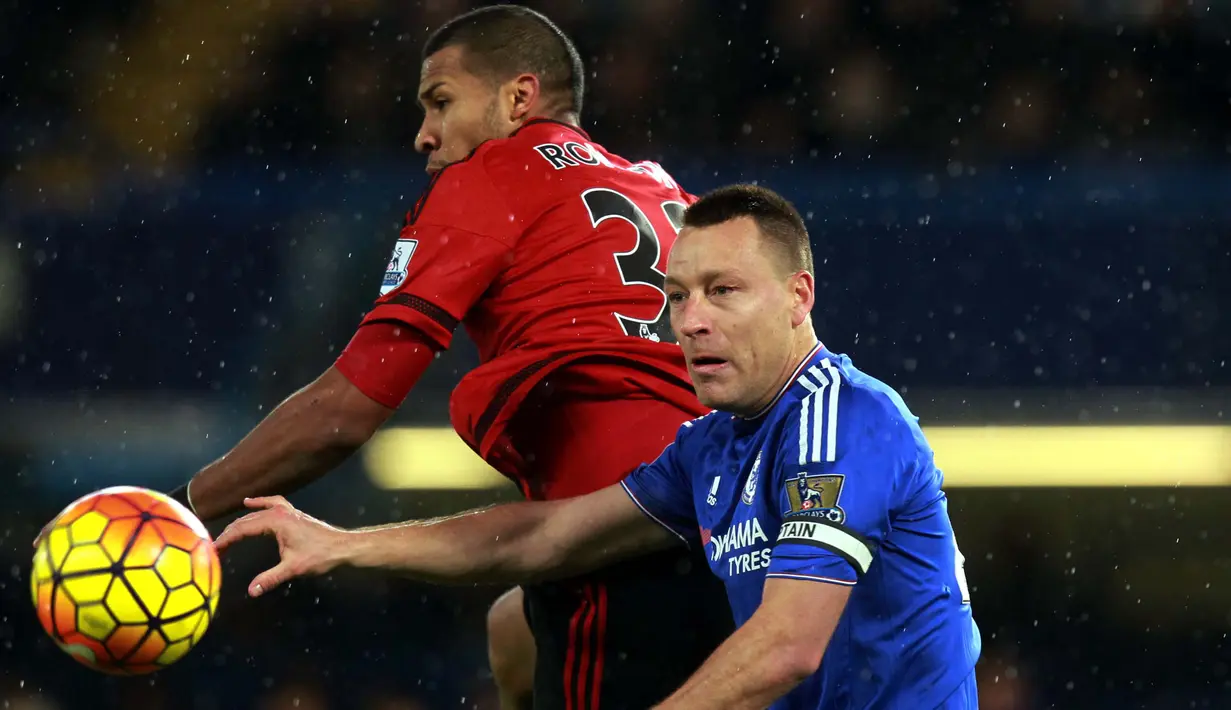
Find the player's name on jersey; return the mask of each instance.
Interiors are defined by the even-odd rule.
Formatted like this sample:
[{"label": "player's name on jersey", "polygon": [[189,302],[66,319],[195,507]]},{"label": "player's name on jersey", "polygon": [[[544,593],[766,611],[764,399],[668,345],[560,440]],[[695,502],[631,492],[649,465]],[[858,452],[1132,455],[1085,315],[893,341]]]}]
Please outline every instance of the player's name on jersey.
[{"label": "player's name on jersey", "polygon": [[591,144],[577,141],[566,141],[559,143],[545,143],[534,146],[534,150],[541,156],[556,170],[573,167],[590,166],[602,166],[615,169],[623,169],[649,176],[670,189],[677,189],[677,184],[659,164],[647,161],[635,163],[625,167],[615,165],[598,149]]}]

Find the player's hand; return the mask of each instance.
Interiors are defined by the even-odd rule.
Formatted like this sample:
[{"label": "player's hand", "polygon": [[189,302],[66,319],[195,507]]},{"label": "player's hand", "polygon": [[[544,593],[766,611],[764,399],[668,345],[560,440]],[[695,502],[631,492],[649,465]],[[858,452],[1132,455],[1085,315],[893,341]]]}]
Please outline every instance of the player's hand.
[{"label": "player's hand", "polygon": [[280,563],[255,577],[248,587],[249,596],[257,597],[296,577],[327,573],[339,564],[340,558],[336,553],[342,549],[340,539],[345,533],[296,509],[281,496],[244,499],[245,506],[258,510],[231,523],[218,537],[214,544],[219,553],[241,539],[263,535],[273,535],[279,544]]}]

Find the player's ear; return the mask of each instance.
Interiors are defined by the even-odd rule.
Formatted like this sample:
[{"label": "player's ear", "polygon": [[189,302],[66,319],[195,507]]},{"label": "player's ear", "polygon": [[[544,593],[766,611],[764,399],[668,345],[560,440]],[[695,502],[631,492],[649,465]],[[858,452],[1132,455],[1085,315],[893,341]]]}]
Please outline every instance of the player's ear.
[{"label": "player's ear", "polygon": [[800,271],[790,277],[789,285],[793,300],[791,318],[792,327],[798,327],[806,321],[810,314],[815,303],[815,283],[813,275],[806,271]]},{"label": "player's ear", "polygon": [[532,74],[521,74],[514,78],[506,85],[507,89],[502,98],[505,102],[509,120],[518,123],[534,116],[540,109],[538,105],[541,101],[541,87],[538,77]]}]

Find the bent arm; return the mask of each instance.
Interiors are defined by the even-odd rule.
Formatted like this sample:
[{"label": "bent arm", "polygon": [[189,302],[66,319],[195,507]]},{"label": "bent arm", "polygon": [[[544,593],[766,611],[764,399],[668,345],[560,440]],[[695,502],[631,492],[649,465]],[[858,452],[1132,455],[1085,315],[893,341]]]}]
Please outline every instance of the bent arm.
[{"label": "bent arm", "polygon": [[569,577],[596,569],[619,560],[680,544],[679,538],[647,517],[618,484],[584,496],[549,502],[523,502],[501,505],[445,518],[386,527],[343,532],[337,539],[341,552],[338,562],[358,567],[394,570],[420,580],[438,583],[495,583],[514,584]]},{"label": "bent arm", "polygon": [[851,587],[806,580],[771,578],[765,581],[762,603],[752,617],[721,645],[683,687],[655,709],[662,710],[701,708],[722,708],[734,710],[755,710],[769,706],[816,672],[851,593]]},{"label": "bent arm", "polygon": [[361,326],[338,360],[317,379],[285,400],[228,453],[199,472],[182,491],[196,514],[204,520],[212,520],[240,509],[245,498],[291,493],[333,470],[364,444],[385,423],[434,359],[434,347],[416,330],[395,324],[379,322]]},{"label": "bent arm", "polygon": [[316,380],[282,402],[229,452],[197,473],[189,483],[188,496],[197,515],[204,520],[212,520],[240,509],[245,498],[290,493],[317,479],[340,464],[365,443],[394,411],[368,397],[334,367],[330,367]]}]

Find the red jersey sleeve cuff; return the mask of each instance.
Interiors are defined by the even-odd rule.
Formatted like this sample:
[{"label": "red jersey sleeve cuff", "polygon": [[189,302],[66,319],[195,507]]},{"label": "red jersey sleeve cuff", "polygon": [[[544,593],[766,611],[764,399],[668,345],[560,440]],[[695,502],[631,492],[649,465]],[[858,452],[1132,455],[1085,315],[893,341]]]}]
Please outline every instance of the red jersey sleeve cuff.
[{"label": "red jersey sleeve cuff", "polygon": [[404,324],[419,332],[436,350],[443,350],[449,347],[454,332],[460,320],[444,309],[420,297],[405,293],[397,293],[385,301],[375,306],[365,317],[361,325],[367,325],[380,322],[391,322]]},{"label": "red jersey sleeve cuff", "polygon": [[364,394],[373,400],[391,409],[398,408],[434,359],[436,350],[423,334],[416,329],[389,322],[376,322],[361,326],[333,366]]}]

